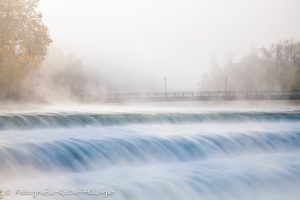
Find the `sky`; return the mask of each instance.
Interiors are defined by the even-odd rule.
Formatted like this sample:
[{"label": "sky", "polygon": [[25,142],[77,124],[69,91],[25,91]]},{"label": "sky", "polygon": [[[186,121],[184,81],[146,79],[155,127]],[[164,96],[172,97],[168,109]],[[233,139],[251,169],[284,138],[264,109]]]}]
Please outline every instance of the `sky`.
[{"label": "sky", "polygon": [[99,74],[112,82],[119,91],[164,91],[164,76],[167,77],[167,90],[195,90],[203,72],[209,72],[213,58],[221,65],[229,58],[239,59],[253,49],[286,39],[300,40],[300,0],[294,0],[149,0],[41,0],[39,8],[43,14],[44,23],[48,26],[53,42],[53,46],[61,48],[66,54],[72,54],[81,59],[86,68],[96,68]]}]

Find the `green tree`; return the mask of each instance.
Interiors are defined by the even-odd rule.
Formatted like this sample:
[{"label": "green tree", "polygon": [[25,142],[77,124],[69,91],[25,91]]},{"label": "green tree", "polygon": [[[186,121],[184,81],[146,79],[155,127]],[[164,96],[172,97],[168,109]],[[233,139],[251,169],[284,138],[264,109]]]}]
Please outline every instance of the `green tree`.
[{"label": "green tree", "polygon": [[32,71],[37,68],[46,56],[48,47],[51,42],[47,27],[42,23],[42,14],[36,9],[40,0],[0,0],[0,93],[2,98],[19,98],[25,96],[24,82]]}]

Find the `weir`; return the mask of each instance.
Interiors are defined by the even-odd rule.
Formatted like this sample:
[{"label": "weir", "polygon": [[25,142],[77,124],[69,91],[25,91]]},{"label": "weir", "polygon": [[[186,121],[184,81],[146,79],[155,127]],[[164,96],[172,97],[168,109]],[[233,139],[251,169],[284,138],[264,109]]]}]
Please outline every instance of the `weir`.
[{"label": "weir", "polygon": [[[79,111],[67,112],[45,112],[29,111],[22,113],[18,111],[0,115],[0,189],[7,191],[18,191],[21,184],[28,190],[33,189],[39,191],[49,189],[55,191],[67,188],[87,190],[95,189],[115,191],[113,198],[117,200],[137,199],[150,200],[158,198],[164,200],[215,200],[219,199],[232,200],[252,200],[254,195],[256,200],[299,200],[300,173],[300,113],[298,108],[285,110],[251,111],[247,110],[227,111],[222,110],[206,112],[183,112],[162,110],[158,113],[141,112],[109,113]],[[12,195],[3,197],[9,200],[19,199]],[[66,199],[55,195],[52,199]],[[86,195],[86,199],[100,199],[94,198]],[[81,196],[73,199],[85,199]]]}]

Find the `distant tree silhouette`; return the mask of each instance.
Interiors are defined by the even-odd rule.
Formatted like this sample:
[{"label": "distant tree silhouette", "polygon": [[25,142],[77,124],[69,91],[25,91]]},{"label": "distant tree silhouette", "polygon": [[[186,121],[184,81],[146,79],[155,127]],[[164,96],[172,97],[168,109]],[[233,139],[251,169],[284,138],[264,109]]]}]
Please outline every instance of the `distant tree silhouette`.
[{"label": "distant tree silhouette", "polygon": [[300,90],[300,42],[296,43],[291,40],[285,40],[285,41],[272,44],[269,48],[265,47],[258,49],[252,49],[252,51],[239,61],[235,62],[231,61],[226,63],[223,67],[218,68],[212,67],[209,75],[206,75],[206,82],[204,90],[224,90],[224,78],[226,77],[228,81],[228,90],[277,90],[281,89],[288,90]]}]

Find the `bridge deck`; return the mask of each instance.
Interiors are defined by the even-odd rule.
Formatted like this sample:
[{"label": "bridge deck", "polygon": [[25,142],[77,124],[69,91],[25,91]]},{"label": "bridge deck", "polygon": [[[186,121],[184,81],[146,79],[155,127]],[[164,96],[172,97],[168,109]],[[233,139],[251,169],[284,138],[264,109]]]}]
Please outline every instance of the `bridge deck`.
[{"label": "bridge deck", "polygon": [[213,101],[222,100],[226,101],[235,100],[300,100],[300,91],[289,91],[279,90],[281,91],[275,90],[269,91],[263,90],[258,91],[253,91],[213,91],[191,92],[183,92],[151,93],[112,93],[107,100],[110,101]]}]

